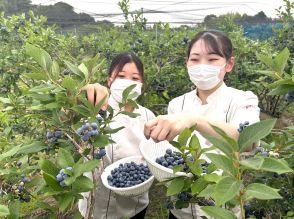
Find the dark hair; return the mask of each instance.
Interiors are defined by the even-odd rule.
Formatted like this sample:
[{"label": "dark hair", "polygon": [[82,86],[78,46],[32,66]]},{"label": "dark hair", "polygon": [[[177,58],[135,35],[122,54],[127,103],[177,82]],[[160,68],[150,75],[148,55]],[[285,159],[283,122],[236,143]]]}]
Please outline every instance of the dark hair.
[{"label": "dark hair", "polygon": [[195,36],[191,41],[189,45],[187,53],[187,57],[189,58],[191,50],[193,46],[198,40],[202,40],[204,41],[208,51],[212,52],[218,55],[219,55],[227,60],[233,56],[233,52],[232,43],[230,39],[223,33],[220,31],[202,31],[195,35]]},{"label": "dark hair", "polygon": [[134,63],[136,66],[139,72],[139,73],[143,80],[144,82],[144,71],[143,64],[138,56],[137,56],[132,52],[123,52],[125,53],[121,53],[115,56],[112,61],[108,71],[108,76],[111,77],[113,72],[115,71],[115,75],[116,74],[122,70],[126,63]]}]

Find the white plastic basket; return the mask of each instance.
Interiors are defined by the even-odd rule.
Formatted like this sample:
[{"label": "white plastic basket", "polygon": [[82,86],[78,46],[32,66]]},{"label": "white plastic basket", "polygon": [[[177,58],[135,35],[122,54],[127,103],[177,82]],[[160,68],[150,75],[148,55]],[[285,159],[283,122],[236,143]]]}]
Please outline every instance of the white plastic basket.
[{"label": "white plastic basket", "polygon": [[146,161],[149,168],[152,173],[156,179],[160,182],[161,182],[170,178],[173,178],[177,176],[188,176],[188,177],[192,176],[192,174],[188,174],[184,172],[179,172],[173,173],[173,170],[169,168],[163,166],[157,163],[156,162],[156,158],[158,158],[165,155],[166,149],[170,149],[173,151],[179,152],[179,150],[171,145],[168,141],[162,141],[158,143],[157,143],[152,140],[144,140],[140,143],[140,147],[141,153]]},{"label": "white plastic basket", "polygon": [[110,186],[107,179],[108,176],[111,175],[111,170],[118,167],[121,164],[129,163],[133,161],[137,164],[141,164],[142,163],[146,165],[146,162],[142,156],[131,156],[119,160],[106,167],[103,172],[101,176],[102,182],[106,188],[110,189],[111,190],[115,193],[119,195],[126,196],[135,196],[140,195],[148,191],[152,184],[154,180],[154,176],[152,176],[148,179],[142,183],[129,187],[122,188],[118,188],[113,186]]}]

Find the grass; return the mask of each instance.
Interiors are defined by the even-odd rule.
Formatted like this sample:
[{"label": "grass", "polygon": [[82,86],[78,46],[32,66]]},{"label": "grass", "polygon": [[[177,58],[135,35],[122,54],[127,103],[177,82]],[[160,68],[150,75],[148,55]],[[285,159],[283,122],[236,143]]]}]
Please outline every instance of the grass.
[{"label": "grass", "polygon": [[150,201],[145,217],[145,219],[157,219],[168,218],[168,211],[165,206],[166,196],[165,197],[166,190],[164,186],[159,186],[154,183],[151,188],[149,192],[149,197]]}]

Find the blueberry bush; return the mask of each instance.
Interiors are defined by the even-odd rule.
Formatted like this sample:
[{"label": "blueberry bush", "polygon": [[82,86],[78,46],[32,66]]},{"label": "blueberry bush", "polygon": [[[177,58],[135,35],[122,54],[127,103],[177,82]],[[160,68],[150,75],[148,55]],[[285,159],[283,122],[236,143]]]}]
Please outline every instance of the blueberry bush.
[{"label": "blueberry bush", "polygon": [[[10,95],[0,98],[5,115],[8,121],[1,137],[1,145],[7,144],[0,156],[0,167],[1,208],[0,215],[18,219],[21,215],[19,206],[23,202],[30,202],[32,199],[37,207],[48,211],[52,218],[65,218],[74,216],[79,217],[76,205],[77,201],[82,198],[81,193],[90,191],[89,206],[86,217],[91,218],[94,199],[93,190],[96,186],[96,178],[92,181],[83,174],[90,171],[94,177],[95,168],[99,167],[100,160],[105,154],[105,146],[112,142],[110,135],[118,131],[123,127],[112,130],[108,125],[115,116],[119,114],[113,115],[113,111],[110,106],[106,112],[100,110],[102,102],[96,106],[89,103],[82,92],[82,87],[94,80],[95,75],[99,70],[102,60],[98,55],[77,66],[65,60],[66,69],[61,69],[56,61],[44,50],[30,44],[26,44],[25,49],[26,53],[33,64],[29,67],[33,70],[23,76],[25,83],[19,86],[22,96]],[[134,86],[131,86],[125,90],[121,108],[131,100],[127,98]],[[48,205],[48,198],[53,199],[53,204]],[[137,116],[123,111],[119,112],[131,116]],[[27,124],[23,127],[18,127],[22,124]],[[63,74],[66,70],[71,72]],[[136,103],[131,102],[136,107]]]}]

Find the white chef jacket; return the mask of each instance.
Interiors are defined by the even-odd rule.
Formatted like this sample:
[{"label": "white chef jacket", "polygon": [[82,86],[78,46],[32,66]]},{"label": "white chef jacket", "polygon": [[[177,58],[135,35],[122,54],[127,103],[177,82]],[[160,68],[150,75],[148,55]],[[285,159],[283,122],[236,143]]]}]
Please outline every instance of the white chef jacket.
[{"label": "white chef jacket", "polygon": [[[218,89],[207,98],[207,104],[203,105],[201,100],[197,95],[197,90],[192,91],[173,99],[168,106],[168,114],[172,114],[184,112],[192,112],[212,118],[239,126],[239,124],[248,121],[250,125],[259,121],[259,116],[260,110],[258,106],[258,100],[257,96],[250,91],[243,91],[229,87],[227,87],[224,82]],[[205,216],[209,218],[200,208],[200,206],[196,205],[188,205],[190,206],[187,208],[170,210],[177,218],[182,219],[190,219],[195,218],[201,216]],[[211,146],[210,142],[209,142],[201,135],[195,131],[195,133],[199,139],[202,148],[206,148]],[[220,150],[209,151],[215,153],[220,153]],[[204,155],[201,157],[209,161],[209,159]]]},{"label": "white chef jacket", "polygon": [[[120,159],[130,156],[141,155],[139,148],[140,142],[145,139],[144,132],[144,124],[155,117],[151,111],[144,107],[139,105],[139,108],[134,110],[134,113],[140,114],[136,118],[132,118],[126,115],[120,114],[114,118],[113,122],[110,123],[110,128],[126,127],[111,136],[115,143],[111,144],[106,147],[106,155],[103,159],[104,167]],[[128,217],[129,218],[134,216],[147,207],[148,203],[149,203],[148,192],[135,197],[128,197],[117,195],[105,187],[102,183],[101,178],[99,178],[98,187],[95,193],[95,205],[93,219],[115,219]],[[82,215],[85,215],[87,206],[86,199],[79,201],[79,209]],[[119,111],[118,103],[110,96],[108,104],[114,109],[114,113]]]}]

